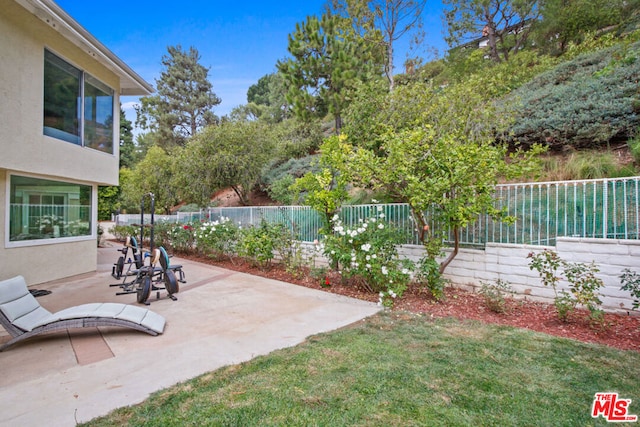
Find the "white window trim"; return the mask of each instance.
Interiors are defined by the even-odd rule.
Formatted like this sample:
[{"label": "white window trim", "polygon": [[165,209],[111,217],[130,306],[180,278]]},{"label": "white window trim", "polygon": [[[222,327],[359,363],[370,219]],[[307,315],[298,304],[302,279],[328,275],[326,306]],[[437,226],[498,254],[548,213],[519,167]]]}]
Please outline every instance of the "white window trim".
[{"label": "white window trim", "polygon": [[[82,242],[92,240],[97,243],[97,237],[98,211],[97,207],[98,199],[98,188],[97,184],[74,180],[67,179],[13,171],[8,171],[6,175],[5,194],[5,222],[4,226],[5,232],[5,249],[14,248],[35,246],[52,245],[66,243]],[[91,206],[91,218],[92,226],[90,235],[82,236],[67,237],[14,241],[10,241],[10,222],[11,176],[19,176],[35,178],[52,181],[59,181],[67,183],[86,185],[92,187]]]}]

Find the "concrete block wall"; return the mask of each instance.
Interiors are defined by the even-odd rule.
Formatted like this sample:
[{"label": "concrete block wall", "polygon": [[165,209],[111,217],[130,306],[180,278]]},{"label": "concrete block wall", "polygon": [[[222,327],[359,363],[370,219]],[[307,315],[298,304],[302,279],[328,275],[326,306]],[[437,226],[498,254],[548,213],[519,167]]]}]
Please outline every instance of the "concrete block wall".
[{"label": "concrete block wall", "polygon": [[[500,279],[509,282],[517,297],[553,303],[555,295],[553,289],[543,286],[537,271],[530,269],[527,255],[532,252],[536,253],[548,249],[556,251],[561,258],[568,262],[595,263],[600,272],[596,275],[603,280],[605,287],[600,290],[603,309],[610,312],[629,313],[632,307],[632,299],[629,293],[621,290],[620,276],[625,267],[640,273],[640,241],[630,240],[567,238],[559,238],[555,247],[490,243],[483,249],[461,249],[456,257],[445,271],[445,276],[455,286],[475,291],[485,282],[494,282]],[[399,248],[399,255],[415,262],[419,261],[425,252],[421,245],[405,245]],[[315,255],[316,266],[328,265],[327,259],[311,244],[303,244],[308,257]],[[561,282],[558,291],[568,286],[567,282]]]}]

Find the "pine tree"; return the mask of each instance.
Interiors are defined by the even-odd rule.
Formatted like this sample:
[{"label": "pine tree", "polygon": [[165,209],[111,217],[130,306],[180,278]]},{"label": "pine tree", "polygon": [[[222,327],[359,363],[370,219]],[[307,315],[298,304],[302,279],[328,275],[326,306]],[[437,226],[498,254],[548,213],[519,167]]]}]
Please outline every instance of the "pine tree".
[{"label": "pine tree", "polygon": [[168,55],[163,56],[162,64],[165,68],[161,73],[160,78],[156,80],[157,95],[141,98],[141,105],[138,109],[138,125],[157,133],[156,142],[163,147],[184,146],[189,138],[195,135],[199,130],[208,125],[217,123],[218,119],[212,108],[221,103],[221,99],[214,93],[212,84],[208,79],[209,69],[200,64],[201,57],[196,49],[192,47],[186,52],[179,46],[168,46]]}]

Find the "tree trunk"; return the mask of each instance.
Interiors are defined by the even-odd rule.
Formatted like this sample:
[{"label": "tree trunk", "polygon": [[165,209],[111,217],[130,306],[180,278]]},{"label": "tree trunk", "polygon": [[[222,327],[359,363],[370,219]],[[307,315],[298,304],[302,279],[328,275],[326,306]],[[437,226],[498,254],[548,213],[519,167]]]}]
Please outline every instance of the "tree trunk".
[{"label": "tree trunk", "polygon": [[453,230],[454,236],[454,248],[450,255],[440,264],[439,271],[440,274],[443,274],[445,269],[452,261],[457,255],[459,250],[460,238],[459,236],[460,232],[460,228],[456,225]]}]

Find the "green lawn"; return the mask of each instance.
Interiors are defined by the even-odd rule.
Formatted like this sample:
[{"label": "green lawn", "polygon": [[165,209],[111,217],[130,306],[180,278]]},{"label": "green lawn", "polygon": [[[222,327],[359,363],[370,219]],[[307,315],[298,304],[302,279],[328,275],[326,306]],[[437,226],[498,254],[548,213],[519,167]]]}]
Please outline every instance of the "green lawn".
[{"label": "green lawn", "polygon": [[215,426],[548,426],[575,426],[606,425],[604,418],[592,419],[590,412],[595,393],[615,391],[623,398],[632,399],[629,413],[640,415],[640,353],[587,344],[515,328],[449,319],[432,320],[409,313],[385,312],[345,329],[312,337],[306,342],[293,348],[281,350],[239,365],[226,367],[154,394],[142,404],[118,410],[106,417],[94,420],[86,425]]}]

